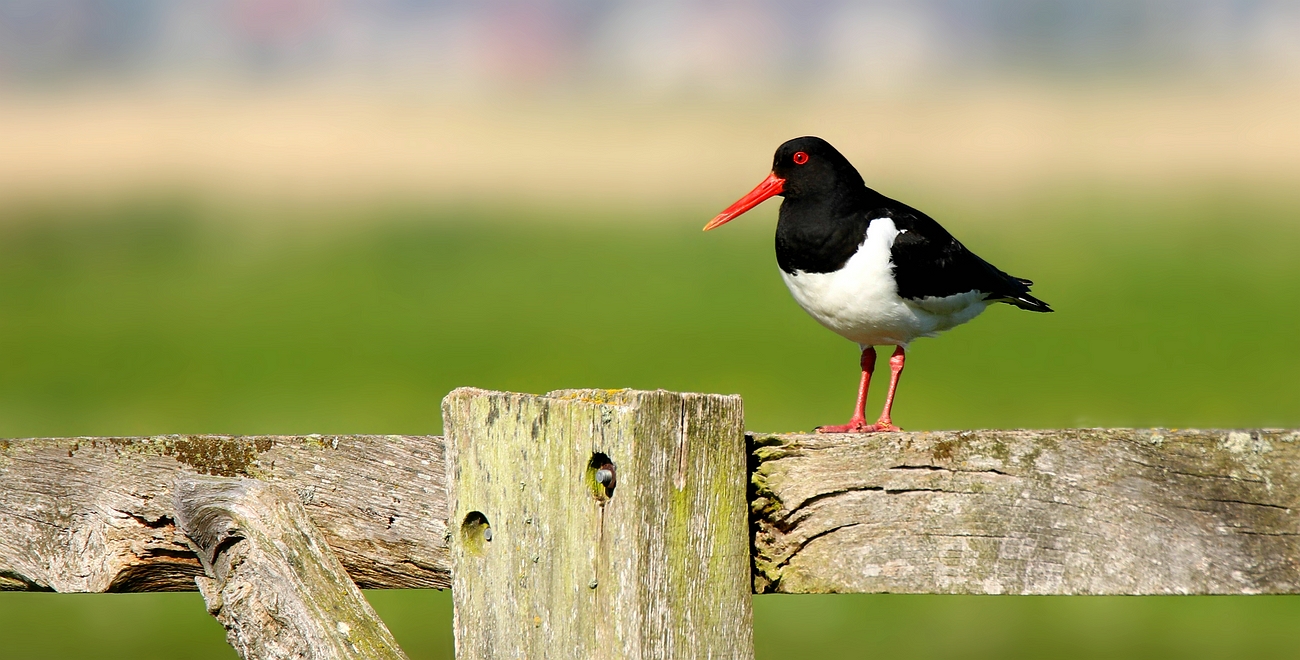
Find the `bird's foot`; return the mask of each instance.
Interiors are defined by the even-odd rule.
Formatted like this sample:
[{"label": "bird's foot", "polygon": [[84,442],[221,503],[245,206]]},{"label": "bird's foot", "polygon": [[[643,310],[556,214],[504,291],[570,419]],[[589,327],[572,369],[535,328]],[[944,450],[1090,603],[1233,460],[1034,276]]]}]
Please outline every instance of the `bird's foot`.
[{"label": "bird's foot", "polygon": [[882,420],[874,424],[870,425],[861,432],[899,432],[903,430],[887,420]]},{"label": "bird's foot", "polygon": [[863,420],[851,420],[848,424],[840,425],[829,425],[816,427],[815,431],[818,433],[864,433],[887,432],[897,432],[903,430],[888,421],[880,421],[875,424],[868,424]]},{"label": "bird's foot", "polygon": [[872,425],[866,423],[865,419],[855,416],[849,423],[842,425],[827,425],[816,427],[815,431],[818,433],[855,433],[868,432]]}]

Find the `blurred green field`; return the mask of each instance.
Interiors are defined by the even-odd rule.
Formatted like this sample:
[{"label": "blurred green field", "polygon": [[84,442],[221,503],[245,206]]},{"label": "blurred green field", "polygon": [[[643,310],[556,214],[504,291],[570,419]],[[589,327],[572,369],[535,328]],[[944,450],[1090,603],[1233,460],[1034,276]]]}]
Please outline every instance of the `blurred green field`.
[{"label": "blurred green field", "polygon": [[[629,387],[741,393],[751,430],[795,431],[848,418],[857,382],[855,347],[817,326],[798,309],[779,280],[771,250],[775,203],[708,235],[699,230],[716,209],[613,211],[387,204],[319,211],[221,208],[179,196],[100,204],[13,203],[0,214],[0,437],[177,433],[439,433],[439,399],[458,385],[537,392],[566,387]],[[943,338],[914,343],[894,417],[906,429],[1091,426],[1300,427],[1300,199],[1207,187],[1163,193],[1104,194],[1083,188],[993,203],[910,197],[993,264],[1038,282],[1034,292],[1059,311],[1047,316],[1000,307]],[[1300,643],[1300,598],[1076,598],[867,596],[762,596],[754,602],[759,657],[999,658],[1292,657]],[[196,594],[62,596],[0,593],[0,658],[132,658],[163,650],[184,657],[234,657]],[[439,592],[372,592],[368,594],[413,659],[450,656],[450,598]]]}]

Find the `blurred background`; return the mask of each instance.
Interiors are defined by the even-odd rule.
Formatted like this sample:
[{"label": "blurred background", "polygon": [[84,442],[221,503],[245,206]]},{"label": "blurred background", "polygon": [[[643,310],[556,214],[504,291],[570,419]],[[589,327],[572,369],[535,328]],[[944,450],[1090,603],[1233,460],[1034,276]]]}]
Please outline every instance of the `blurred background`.
[{"label": "blurred background", "polygon": [[[439,398],[459,384],[539,393],[562,387],[630,387],[742,393],[751,430],[800,431],[848,417],[857,383],[856,348],[807,319],[784,291],[771,254],[775,201],[706,236],[701,225],[767,175],[775,146],[792,136],[818,134],[842,149],[873,187],[929,212],[981,256],[1024,278],[1059,312],[1040,316],[1000,308],[938,340],[914,343],[894,419],[906,429],[1113,426],[1300,427],[1300,184],[1300,2],[1260,0],[607,1],[259,0],[0,0],[0,437],[185,433],[440,433]],[[768,595],[754,599],[759,658],[1292,657],[1300,639],[1300,600],[1291,597],[1095,598]],[[70,595],[0,593],[0,658],[135,658],[164,649],[181,657],[234,658],[197,594]],[[451,657],[448,592],[367,593],[412,658]]]}]

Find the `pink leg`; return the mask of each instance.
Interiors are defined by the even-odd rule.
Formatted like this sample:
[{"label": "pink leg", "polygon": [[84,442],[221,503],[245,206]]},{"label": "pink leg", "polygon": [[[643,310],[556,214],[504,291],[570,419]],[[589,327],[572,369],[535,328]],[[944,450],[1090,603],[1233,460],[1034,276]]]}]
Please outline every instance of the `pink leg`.
[{"label": "pink leg", "polygon": [[866,430],[875,432],[896,431],[902,430],[893,424],[891,418],[891,412],[896,390],[905,362],[905,351],[900,345],[894,352],[890,359],[891,377],[889,389],[882,413],[877,423]]},{"label": "pink leg", "polygon": [[870,425],[865,422],[865,408],[871,376],[874,370],[876,358],[876,352],[874,348],[869,346],[862,350],[860,361],[862,373],[855,411],[848,424],[842,425],[831,425],[817,427],[816,431],[820,433],[835,433],[860,432],[868,429]]}]

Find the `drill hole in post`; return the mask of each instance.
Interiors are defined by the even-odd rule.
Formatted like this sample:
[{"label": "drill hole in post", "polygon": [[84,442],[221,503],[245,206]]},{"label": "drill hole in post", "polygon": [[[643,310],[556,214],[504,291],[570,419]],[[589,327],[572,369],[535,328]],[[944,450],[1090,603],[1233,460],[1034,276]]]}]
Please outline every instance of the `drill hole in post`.
[{"label": "drill hole in post", "polygon": [[596,452],[591,456],[586,474],[586,480],[595,498],[602,503],[612,498],[617,482],[617,469],[612,460],[604,453]]},{"label": "drill hole in post", "polygon": [[474,556],[481,556],[485,551],[493,536],[493,532],[489,522],[485,515],[477,511],[470,511],[465,517],[460,529],[462,544],[467,554]]}]

